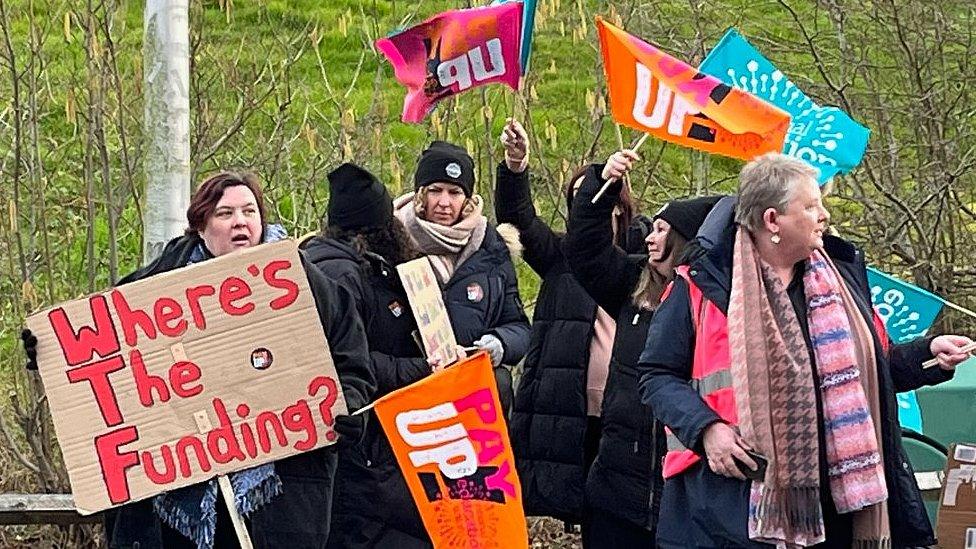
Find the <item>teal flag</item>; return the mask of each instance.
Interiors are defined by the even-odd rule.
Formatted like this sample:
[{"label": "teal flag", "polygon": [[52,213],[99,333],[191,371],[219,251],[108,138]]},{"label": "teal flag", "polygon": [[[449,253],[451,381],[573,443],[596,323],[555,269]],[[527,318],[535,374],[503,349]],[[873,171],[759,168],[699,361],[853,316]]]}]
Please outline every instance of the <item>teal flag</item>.
[{"label": "teal flag", "polygon": [[943,300],[934,294],[914,285],[907,283],[869,266],[867,271],[873,304],[884,322],[888,333],[893,343],[903,343],[924,335],[934,322],[943,307]]},{"label": "teal flag", "polygon": [[782,153],[801,159],[819,170],[818,182],[822,185],[839,173],[847,173],[859,164],[864,154],[870,133],[868,129],[855,121],[845,112],[835,107],[822,106],[813,101],[734,29],[729,29],[699,67],[700,71],[719,79],[728,85],[742,89],[788,112],[792,117]]},{"label": "teal flag", "polygon": [[[867,271],[873,304],[884,323],[892,343],[903,343],[924,335],[933,323],[943,307],[943,300],[932,293],[873,268],[869,267]],[[922,415],[915,391],[897,394],[899,409],[899,419],[902,426],[922,433]]]},{"label": "teal flag", "polygon": [[494,0],[488,5],[495,5],[517,1],[523,3],[523,10],[520,57],[521,75],[524,76],[528,71],[531,49],[537,0]]}]

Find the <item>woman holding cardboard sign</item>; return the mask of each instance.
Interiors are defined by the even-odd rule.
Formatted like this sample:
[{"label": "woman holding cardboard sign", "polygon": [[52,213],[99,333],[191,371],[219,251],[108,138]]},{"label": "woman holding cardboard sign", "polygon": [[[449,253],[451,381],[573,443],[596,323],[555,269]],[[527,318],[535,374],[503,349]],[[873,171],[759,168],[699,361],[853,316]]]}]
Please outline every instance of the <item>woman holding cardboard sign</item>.
[{"label": "woman holding cardboard sign", "polygon": [[528,345],[530,327],[519,296],[516,275],[507,243],[518,241],[514,236],[504,239],[482,213],[483,199],[474,193],[474,162],[465,149],[442,141],[435,141],[422,154],[415,173],[415,191],[394,200],[394,213],[404,225],[419,250],[428,256],[444,295],[444,300],[458,344],[465,346],[475,345],[488,351],[494,368],[501,402],[507,416],[513,396],[511,375],[505,365],[515,365],[524,355]]},{"label": "woman holding cardboard sign", "polygon": [[[902,449],[895,393],[949,380],[956,365],[967,358],[965,336],[938,336],[890,346],[879,318],[872,310],[863,254],[848,242],[826,233],[829,216],[823,205],[815,168],[781,154],[766,154],[745,165],[740,175],[737,206],[729,201],[715,208],[698,237],[694,253],[655,316],[641,360],[641,392],[658,418],[670,428],[664,467],[665,480],[657,539],[660,547],[719,546],[911,547],[932,545],[935,541],[911,467]],[[923,369],[923,361],[937,354],[940,368]]]},{"label": "woman holding cardboard sign", "polygon": [[[287,548],[324,547],[329,533],[333,479],[337,461],[335,449],[327,447],[228,475],[241,513],[247,517],[254,546]],[[281,226],[265,224],[263,199],[256,175],[222,172],[205,181],[194,194],[187,212],[189,226],[185,235],[169,242],[157,260],[118,281],[121,285],[286,236]],[[216,480],[167,492],[153,498],[112,509],[106,513],[106,530],[110,548],[130,548],[237,547],[238,541],[222,498],[217,496]],[[365,335],[350,294],[313,268],[304,265],[348,408],[352,411],[367,404],[376,385],[368,361]],[[342,440],[358,440],[362,429],[360,420],[346,417],[336,418],[334,428]],[[267,349],[259,348],[250,353],[254,368],[269,368],[274,358]]]}]

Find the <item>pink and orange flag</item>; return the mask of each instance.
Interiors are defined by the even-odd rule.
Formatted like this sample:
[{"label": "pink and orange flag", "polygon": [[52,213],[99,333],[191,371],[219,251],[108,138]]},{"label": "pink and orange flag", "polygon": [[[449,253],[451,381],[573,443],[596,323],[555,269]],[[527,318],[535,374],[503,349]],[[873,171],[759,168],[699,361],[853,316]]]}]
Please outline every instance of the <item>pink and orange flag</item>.
[{"label": "pink and orange flag", "polygon": [[597,23],[613,118],[617,122],[670,142],[712,153],[747,160],[768,152],[781,152],[791,117],[780,109],[742,90],[730,87],[598,17]]},{"label": "pink and orange flag", "polygon": [[413,384],[382,397],[375,403],[375,412],[392,447],[398,463],[435,548],[494,549],[528,549],[528,532],[521,499],[521,488],[491,365],[488,355],[484,351]]},{"label": "pink and orange flag", "polygon": [[396,79],[408,89],[404,104],[402,120],[406,122],[420,122],[440,100],[489,83],[500,82],[518,90],[520,71],[520,42],[522,22],[522,3],[516,2],[492,6],[443,12],[414,27],[376,41],[376,48],[384,54],[393,66]]}]

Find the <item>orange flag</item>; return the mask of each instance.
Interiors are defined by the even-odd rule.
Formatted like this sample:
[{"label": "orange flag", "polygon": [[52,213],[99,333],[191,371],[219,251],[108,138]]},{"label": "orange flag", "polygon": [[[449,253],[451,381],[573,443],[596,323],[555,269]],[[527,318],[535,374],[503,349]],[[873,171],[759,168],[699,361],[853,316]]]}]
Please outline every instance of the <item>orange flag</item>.
[{"label": "orange flag", "polygon": [[513,455],[490,361],[485,351],[479,353],[423,380],[384,396],[375,403],[375,412],[391,444],[402,472],[435,548],[515,549],[528,547],[528,534],[522,505],[520,484],[515,470]]},{"label": "orange flag", "polygon": [[615,121],[670,142],[716,154],[747,160],[767,152],[780,152],[791,120],[787,113],[744,91],[726,85],[716,78],[709,76],[597,17],[603,61],[610,98],[612,115]]}]

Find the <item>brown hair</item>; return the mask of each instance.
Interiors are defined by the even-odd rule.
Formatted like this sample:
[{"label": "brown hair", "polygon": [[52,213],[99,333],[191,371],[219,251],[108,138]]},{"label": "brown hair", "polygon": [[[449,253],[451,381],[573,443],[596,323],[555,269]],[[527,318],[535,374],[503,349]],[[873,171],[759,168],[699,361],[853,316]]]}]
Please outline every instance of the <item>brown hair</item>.
[{"label": "brown hair", "polygon": [[188,227],[184,233],[191,234],[203,231],[209,218],[214,212],[226,188],[236,186],[245,186],[254,194],[262,224],[262,241],[264,236],[263,226],[266,220],[264,199],[258,176],[251,172],[222,171],[210,177],[199,186],[193,195],[186,213]]},{"label": "brown hair", "polygon": [[[633,303],[644,310],[655,310],[660,301],[663,292],[667,285],[673,278],[673,274],[666,276],[659,273],[651,264],[650,259],[648,259],[632,294]],[[684,252],[687,242],[678,232],[672,229],[666,238],[661,262],[672,260],[672,267],[677,265]]]},{"label": "brown hair", "polygon": [[[635,204],[628,185],[623,185],[616,204],[620,209],[618,220],[616,239],[616,243],[622,247],[626,245],[630,226],[635,215],[636,209]],[[567,218],[572,209],[573,200],[575,195],[574,187],[576,182],[585,176],[586,172],[591,166],[582,166],[575,171],[564,186],[563,193],[567,207]]]},{"label": "brown hair", "polygon": [[394,266],[418,258],[422,255],[416,248],[402,223],[399,219],[391,217],[384,226],[362,228],[354,230],[343,229],[333,226],[326,226],[323,230],[323,236],[348,243],[361,255],[370,252],[378,255]]}]

